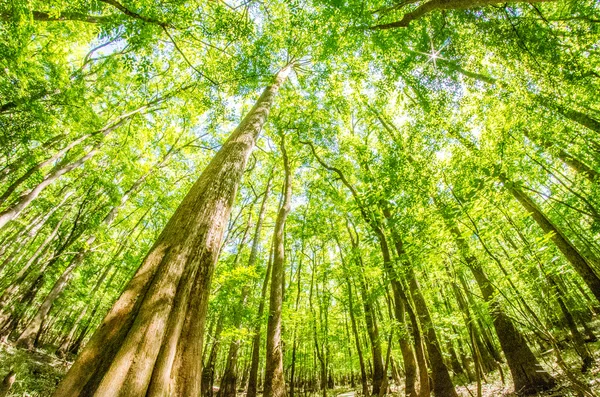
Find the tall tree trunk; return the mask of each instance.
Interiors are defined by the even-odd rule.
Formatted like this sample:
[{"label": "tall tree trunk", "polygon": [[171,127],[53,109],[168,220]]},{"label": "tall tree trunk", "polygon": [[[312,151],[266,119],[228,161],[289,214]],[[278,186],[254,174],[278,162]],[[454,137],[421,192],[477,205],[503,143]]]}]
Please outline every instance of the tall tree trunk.
[{"label": "tall tree trunk", "polygon": [[336,240],[339,249],[344,272],[344,275],[346,283],[348,296],[348,309],[350,316],[352,326],[353,336],[354,336],[357,353],[359,360],[361,375],[362,395],[365,397],[369,397],[369,389],[367,377],[361,345],[354,310],[352,287],[352,285],[343,255],[341,245],[336,236]]},{"label": "tall tree trunk", "polygon": [[286,393],[283,366],[283,359],[281,337],[281,315],[283,300],[284,262],[284,234],[286,218],[291,208],[292,178],[288,156],[285,147],[285,136],[282,134],[281,148],[285,172],[284,198],[276,220],[273,241],[274,253],[271,280],[271,287],[269,305],[269,314],[267,328],[265,382],[263,396],[268,397],[285,397]]},{"label": "tall tree trunk", "polygon": [[[504,186],[531,216],[538,225],[545,233],[550,235],[553,242],[582,278],[588,286],[598,301],[600,301],[600,278],[593,269],[589,259],[582,255],[577,248],[551,220],[546,215],[530,197],[513,181],[509,179],[504,173],[497,174],[497,176]],[[471,142],[458,134],[453,135],[468,149],[474,153],[478,153],[478,148]]]},{"label": "tall tree trunk", "polygon": [[[294,397],[295,391],[295,387],[297,382],[296,375],[296,361],[298,346],[298,324],[296,323],[294,324],[293,335],[292,360],[290,374],[290,397]],[[303,256],[301,256],[298,262],[297,272],[297,281],[296,279],[297,290],[295,304],[295,311],[297,312],[299,308],[301,292],[301,278],[302,272]],[[304,231],[305,223],[303,223],[302,232],[302,239],[301,252],[304,252],[305,246]]]},{"label": "tall tree trunk", "polygon": [[[564,163],[570,167],[579,174],[585,177],[591,182],[600,182],[600,173],[566,151],[562,148],[556,148],[555,156],[559,158]],[[537,144],[548,150],[552,150],[554,145],[546,140],[542,137],[533,135],[526,129],[523,130],[525,136]]]},{"label": "tall tree trunk", "polygon": [[[349,189],[354,199],[360,210],[362,218],[369,226],[378,239],[383,259],[384,269],[390,280],[394,296],[394,313],[398,322],[405,325],[404,318],[404,312],[407,311],[412,325],[410,329],[413,335],[416,359],[419,366],[420,388],[420,395],[425,396],[429,395],[429,379],[425,357],[422,344],[421,334],[418,325],[418,321],[409,303],[408,298],[392,264],[389,249],[385,235],[378,221],[364,204],[357,192],[345,177],[342,171],[338,168],[327,165],[317,154],[314,145],[310,142],[300,142],[309,146],[315,158],[322,167],[338,175],[343,184]],[[405,336],[401,331],[400,335],[401,339],[400,344],[406,368],[406,391],[412,395],[416,395],[416,391],[412,387],[415,381],[409,377],[413,374],[409,370],[409,366],[412,365],[412,354],[408,354],[408,344]]]},{"label": "tall tree trunk", "polygon": [[358,235],[354,237],[347,221],[347,229],[351,240],[352,250],[352,257],[360,269],[358,276],[358,283],[361,293],[367,334],[371,343],[372,369],[372,394],[376,396],[379,395],[384,376],[383,358],[378,326],[374,308],[373,308],[371,295],[367,287],[364,274],[364,270],[362,258],[359,251]]},{"label": "tall tree trunk", "polygon": [[585,344],[584,338],[579,330],[572,314],[566,304],[562,291],[558,286],[553,275],[547,275],[547,278],[551,285],[556,295],[555,298],[563,314],[564,319],[571,334],[574,347],[576,352],[582,360],[581,372],[584,373],[588,371],[595,363],[593,356]]},{"label": "tall tree trunk", "polygon": [[0,197],[0,205],[2,205],[18,187],[30,177],[38,170],[54,162],[67,153],[71,149],[77,145],[82,142],[87,138],[91,136],[91,134],[87,134],[73,141],[52,156],[45,160],[36,164],[31,167],[20,177],[13,182],[4,192]]},{"label": "tall tree trunk", "polygon": [[[41,182],[28,192],[23,194],[8,208],[0,213],[0,230],[11,220],[15,218],[34,200],[39,196],[44,189],[53,183],[65,174],[77,168],[83,164],[97,153],[102,142],[98,142],[92,147],[82,156],[76,160],[66,164],[60,164],[53,169],[45,176]],[[99,136],[104,137],[124,123],[133,116],[146,110],[152,106],[161,103],[174,94],[170,93],[169,95],[157,98],[144,105],[124,114],[120,115],[116,120],[112,121],[99,130],[85,135],[71,143],[67,148],[71,148],[85,139],[92,136]],[[63,150],[58,153],[62,154]]]},{"label": "tall tree trunk", "polygon": [[196,396],[200,394],[203,335],[211,278],[218,256],[224,229],[247,161],[281,84],[285,81],[292,66],[288,65],[278,72],[273,81],[264,91],[253,107],[208,165],[169,221],[135,275],[56,390],[54,396],[70,396],[93,395],[107,397],[119,395],[132,395],[160,396],[167,395]]},{"label": "tall tree trunk", "polygon": [[390,228],[393,242],[396,250],[397,255],[404,267],[404,272],[407,278],[411,295],[415,304],[415,308],[419,317],[424,335],[431,366],[433,382],[433,390],[436,396],[440,396],[457,397],[455,389],[447,367],[444,361],[441,347],[429,310],[425,301],[408,255],[404,249],[403,241],[395,226],[392,222],[392,216],[387,203],[383,203],[382,211]]}]

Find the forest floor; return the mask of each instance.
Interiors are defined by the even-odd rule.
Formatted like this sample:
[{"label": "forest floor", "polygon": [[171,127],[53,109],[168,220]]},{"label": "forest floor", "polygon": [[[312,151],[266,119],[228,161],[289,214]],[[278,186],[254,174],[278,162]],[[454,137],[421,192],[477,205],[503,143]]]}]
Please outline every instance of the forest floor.
[{"label": "forest floor", "polygon": [[[71,363],[60,359],[44,350],[37,349],[33,351],[28,351],[16,348],[8,344],[0,344],[0,381],[12,368],[17,375],[9,396],[14,397],[45,397],[50,395],[66,372]],[[578,379],[591,386],[592,391],[600,396],[600,341],[588,345],[595,354],[597,365],[583,375],[576,370],[579,364],[576,356],[570,351],[562,352],[566,362]],[[510,385],[510,372],[504,364],[503,368],[506,378],[506,384],[503,385],[498,372],[486,375],[486,381],[482,381],[482,397],[517,397]],[[538,397],[574,397],[578,395],[569,384],[568,379],[563,375],[552,354],[548,352],[545,356],[544,364],[559,381],[559,385],[555,390],[538,395]],[[477,383],[472,383],[456,387],[460,397],[477,397]],[[355,397],[359,395],[345,388],[330,394],[337,397]],[[401,388],[393,388],[394,395],[403,395]]]},{"label": "forest floor", "polygon": [[17,397],[45,397],[50,395],[67,371],[71,363],[59,359],[55,356],[39,349],[31,351],[16,348],[9,344],[0,344],[0,381],[12,369],[16,374],[16,379],[8,396]]}]

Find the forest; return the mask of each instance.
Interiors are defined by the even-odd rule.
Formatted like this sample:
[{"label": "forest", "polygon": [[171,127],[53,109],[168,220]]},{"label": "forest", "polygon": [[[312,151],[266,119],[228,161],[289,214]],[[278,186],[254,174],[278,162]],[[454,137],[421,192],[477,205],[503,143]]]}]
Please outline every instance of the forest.
[{"label": "forest", "polygon": [[600,2],[591,0],[0,0],[0,396],[109,397],[382,397],[600,396]]}]

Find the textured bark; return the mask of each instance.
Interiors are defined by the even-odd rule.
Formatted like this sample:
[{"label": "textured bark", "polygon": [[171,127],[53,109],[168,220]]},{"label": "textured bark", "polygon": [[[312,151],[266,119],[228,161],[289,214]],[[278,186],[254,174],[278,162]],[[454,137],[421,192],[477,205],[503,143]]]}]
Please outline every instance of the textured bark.
[{"label": "textured bark", "polygon": [[277,91],[288,75],[291,66],[286,66],[275,77],[274,81],[264,91],[253,107],[202,173],[165,227],[138,270],[54,393],[55,396],[160,396],[167,395],[196,396],[200,394],[203,334],[212,274],[217,260],[225,227],[246,163],[269,112]]},{"label": "textured bark", "polygon": [[[33,347],[33,341],[34,335],[38,333],[43,322],[48,315],[53,304],[58,298],[69,282],[72,277],[74,270],[78,268],[85,260],[86,256],[94,249],[93,245],[96,239],[96,235],[92,234],[79,249],[63,273],[59,278],[31,321],[19,337],[17,341],[17,345],[29,349]],[[119,212],[124,206],[131,196],[139,190],[150,175],[158,168],[162,166],[173,152],[173,148],[171,148],[159,163],[152,167],[145,173],[139,177],[125,193],[121,197],[117,205],[113,206],[110,211],[106,214],[101,223],[105,227],[109,228],[116,218]]]},{"label": "textured bark", "polygon": [[284,246],[284,234],[286,218],[291,208],[292,184],[292,178],[289,161],[285,147],[285,137],[282,136],[281,148],[285,172],[284,195],[283,201],[276,220],[273,241],[274,252],[271,279],[271,285],[269,305],[269,314],[267,328],[266,361],[264,393],[264,397],[286,397],[286,387],[284,378],[281,336],[281,317],[282,313],[285,251]]},{"label": "textured bark", "polygon": [[554,378],[542,368],[522,335],[510,319],[504,312],[496,298],[494,289],[478,261],[470,252],[469,246],[451,217],[442,209],[442,214],[447,226],[453,237],[467,265],[473,274],[484,299],[488,303],[494,326],[513,378],[515,391],[525,394],[532,394],[552,388],[555,384]]}]

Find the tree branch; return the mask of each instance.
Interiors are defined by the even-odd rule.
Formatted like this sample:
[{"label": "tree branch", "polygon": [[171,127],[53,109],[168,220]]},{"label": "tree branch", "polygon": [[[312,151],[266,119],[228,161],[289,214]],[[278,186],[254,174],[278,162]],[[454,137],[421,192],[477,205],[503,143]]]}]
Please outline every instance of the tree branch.
[{"label": "tree branch", "polygon": [[[408,27],[411,22],[418,19],[435,10],[447,10],[466,9],[489,6],[489,5],[505,3],[504,1],[498,0],[430,0],[430,1],[423,3],[414,10],[405,14],[401,20],[390,23],[377,25],[367,28],[371,30],[383,30],[401,27]],[[555,0],[531,0],[527,3],[553,1]],[[523,1],[515,1],[519,3]]]}]

